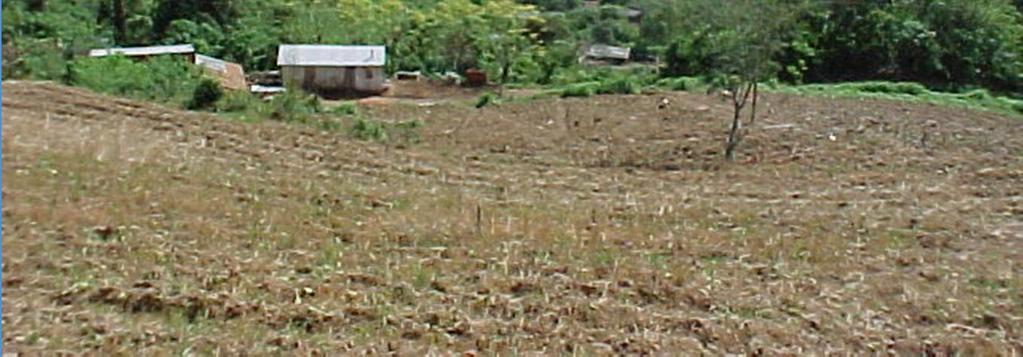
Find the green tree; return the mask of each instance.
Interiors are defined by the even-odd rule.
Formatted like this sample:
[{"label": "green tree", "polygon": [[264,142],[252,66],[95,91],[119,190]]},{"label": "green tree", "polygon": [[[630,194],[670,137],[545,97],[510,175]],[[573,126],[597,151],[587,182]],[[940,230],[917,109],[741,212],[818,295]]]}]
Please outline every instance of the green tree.
[{"label": "green tree", "polygon": [[210,78],[202,78],[198,83],[193,91],[191,99],[186,104],[186,108],[192,110],[199,110],[212,108],[215,104],[218,101],[224,96],[224,92],[218,81]]},{"label": "green tree", "polygon": [[102,0],[98,2],[97,15],[97,22],[111,27],[114,43],[120,45],[129,45],[142,44],[148,42],[152,28],[152,20],[148,15],[147,3],[142,0]]},{"label": "green tree", "polygon": [[815,81],[857,80],[870,79],[920,81],[934,87],[957,87],[980,85],[1004,91],[1021,90],[1023,83],[1017,75],[1023,71],[1023,21],[1019,12],[1009,0],[942,0],[884,1],[875,0],[853,3],[834,4],[828,7],[827,15],[811,19],[808,23],[819,36],[816,42],[821,58],[809,68],[808,79]]},{"label": "green tree", "polygon": [[238,11],[241,3],[237,0],[157,0],[153,13],[153,32],[158,35],[163,35],[170,27],[174,21],[183,19],[198,22],[216,22],[221,25],[230,23],[241,15]]},{"label": "green tree", "polygon": [[[785,0],[734,0],[726,4],[713,0],[692,0],[690,8],[696,27],[712,46],[697,46],[706,51],[704,55],[711,60],[703,65],[708,66],[706,75],[718,86],[726,89],[733,107],[733,112],[725,148],[725,158],[734,161],[736,150],[743,140],[746,132],[744,127],[756,121],[760,82],[773,78],[781,67],[775,60],[785,47],[785,41],[808,6],[808,2]],[[744,122],[744,110],[749,106],[748,121]]]},{"label": "green tree", "polygon": [[539,9],[546,11],[557,11],[562,12],[572,10],[579,7],[583,2],[580,0],[526,0],[522,3],[534,5]]},{"label": "green tree", "polygon": [[488,32],[485,27],[487,23],[482,14],[483,10],[481,6],[469,0],[443,0],[423,13],[420,22],[423,26],[417,35],[424,37],[424,43],[416,48],[420,51],[426,53],[426,58],[433,58],[443,61],[445,68],[459,72],[478,65],[476,60],[478,56],[477,39],[480,33]]},{"label": "green tree", "polygon": [[195,22],[191,20],[183,19],[173,20],[166,30],[160,42],[167,44],[193,44],[198,52],[207,54],[220,55],[223,50],[223,44],[226,40],[223,29],[214,22]]},{"label": "green tree", "polygon": [[502,84],[508,82],[512,74],[512,65],[517,62],[523,63],[532,62],[531,55],[538,50],[538,45],[535,41],[537,35],[529,31],[526,25],[526,21],[542,21],[532,6],[522,6],[510,1],[489,1],[483,7],[483,20],[488,25],[483,33],[477,35],[476,42],[483,60],[487,64],[496,69],[491,72],[497,72]]}]

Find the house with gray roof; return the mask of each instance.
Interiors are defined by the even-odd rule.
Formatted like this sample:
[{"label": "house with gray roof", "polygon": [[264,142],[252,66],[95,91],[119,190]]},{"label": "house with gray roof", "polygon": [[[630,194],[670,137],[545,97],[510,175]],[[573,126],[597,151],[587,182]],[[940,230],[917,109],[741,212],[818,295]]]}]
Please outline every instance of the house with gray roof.
[{"label": "house with gray roof", "polygon": [[580,62],[590,64],[612,64],[619,65],[629,61],[631,54],[631,48],[612,46],[601,44],[595,44],[585,48]]},{"label": "house with gray roof", "polygon": [[281,70],[281,78],[286,86],[300,88],[306,91],[328,98],[336,98],[363,95],[375,95],[385,92],[388,88],[384,70],[386,59],[386,48],[382,46],[297,45],[280,45],[278,53],[277,63]]}]

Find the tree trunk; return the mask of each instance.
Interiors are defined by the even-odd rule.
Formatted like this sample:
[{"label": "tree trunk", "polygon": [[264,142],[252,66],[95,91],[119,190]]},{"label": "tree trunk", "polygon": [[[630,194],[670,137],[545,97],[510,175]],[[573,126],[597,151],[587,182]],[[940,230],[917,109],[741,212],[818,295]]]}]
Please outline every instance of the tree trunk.
[{"label": "tree trunk", "polygon": [[735,102],[734,113],[731,127],[726,145],[725,156],[728,161],[734,161],[735,157],[735,152],[742,138],[740,133],[742,129],[741,112],[742,109],[738,102]]},{"label": "tree trunk", "polygon": [[758,82],[754,82],[752,90],[753,92],[752,96],[751,111],[749,124],[752,125],[756,121],[759,90],[758,88],[759,86]]},{"label": "tree trunk", "polygon": [[124,4],[124,0],[113,0],[112,9],[112,21],[114,29],[114,39],[116,44],[124,44],[126,41],[126,16]]},{"label": "tree trunk", "polygon": [[501,77],[501,83],[502,85],[506,84],[510,75],[510,68],[511,64],[510,61],[509,61],[502,64]]},{"label": "tree trunk", "polygon": [[737,87],[732,93],[733,111],[733,116],[731,128],[730,128],[725,150],[725,156],[728,161],[734,161],[735,157],[735,151],[743,139],[742,111],[748,101],[751,94],[755,91],[756,85],[755,83],[744,84]]}]

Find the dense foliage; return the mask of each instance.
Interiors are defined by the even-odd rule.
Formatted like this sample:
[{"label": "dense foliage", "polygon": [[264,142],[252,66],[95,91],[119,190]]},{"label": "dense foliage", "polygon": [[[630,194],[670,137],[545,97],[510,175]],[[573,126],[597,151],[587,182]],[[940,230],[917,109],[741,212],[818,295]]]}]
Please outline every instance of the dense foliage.
[{"label": "dense foliage", "polygon": [[[88,88],[99,92],[145,100],[163,102],[179,105],[186,105],[190,103],[204,79],[200,70],[178,60],[170,58],[157,58],[144,62],[137,62],[123,57],[115,56],[102,58],[90,58],[77,60],[69,67],[66,79],[71,84]],[[216,95],[209,93],[200,93],[205,96]],[[206,87],[203,91],[216,91]]]},{"label": "dense foliage", "polygon": [[[581,48],[596,43],[632,47],[635,61],[662,64],[661,76],[703,76],[719,68],[729,45],[749,40],[749,34],[714,25],[693,9],[703,0],[605,0],[598,3],[576,0],[247,0],[15,0],[3,2],[4,77],[67,79],[69,62],[90,48],[150,44],[193,43],[202,53],[242,63],[249,70],[273,69],[278,43],[385,44],[389,49],[388,70],[422,70],[433,74],[481,67],[498,81],[542,84],[566,82],[580,71],[578,60]],[[779,0],[776,4],[800,6],[790,22],[772,33],[771,46],[780,46],[764,64],[769,65],[768,77],[790,83],[871,80],[916,81],[933,88],[956,90],[983,87],[1002,93],[1023,93],[1023,17],[1019,0],[883,0],[843,1]],[[718,16],[743,16],[736,2],[717,1]]]}]

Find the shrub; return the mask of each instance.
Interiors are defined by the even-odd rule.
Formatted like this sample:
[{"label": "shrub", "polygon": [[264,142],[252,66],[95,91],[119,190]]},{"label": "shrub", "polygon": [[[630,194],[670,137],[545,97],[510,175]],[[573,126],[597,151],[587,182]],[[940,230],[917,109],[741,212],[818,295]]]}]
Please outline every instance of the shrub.
[{"label": "shrub", "polygon": [[310,115],[320,112],[320,103],[318,97],[306,93],[300,90],[289,89],[288,91],[279,94],[273,97],[266,105],[264,111],[267,116],[272,119],[287,122],[307,122]]},{"label": "shrub", "polygon": [[224,91],[221,87],[219,82],[213,79],[207,78],[203,78],[194,89],[192,97],[187,104],[187,108],[191,110],[197,110],[213,108],[216,102],[220,100],[224,95]]},{"label": "shrub", "polygon": [[74,85],[86,87],[99,92],[139,99],[180,105],[188,103],[202,79],[200,70],[178,58],[164,57],[154,58],[144,62],[137,62],[121,56],[111,56],[100,58],[86,58],[75,61],[72,65],[69,81]]}]

